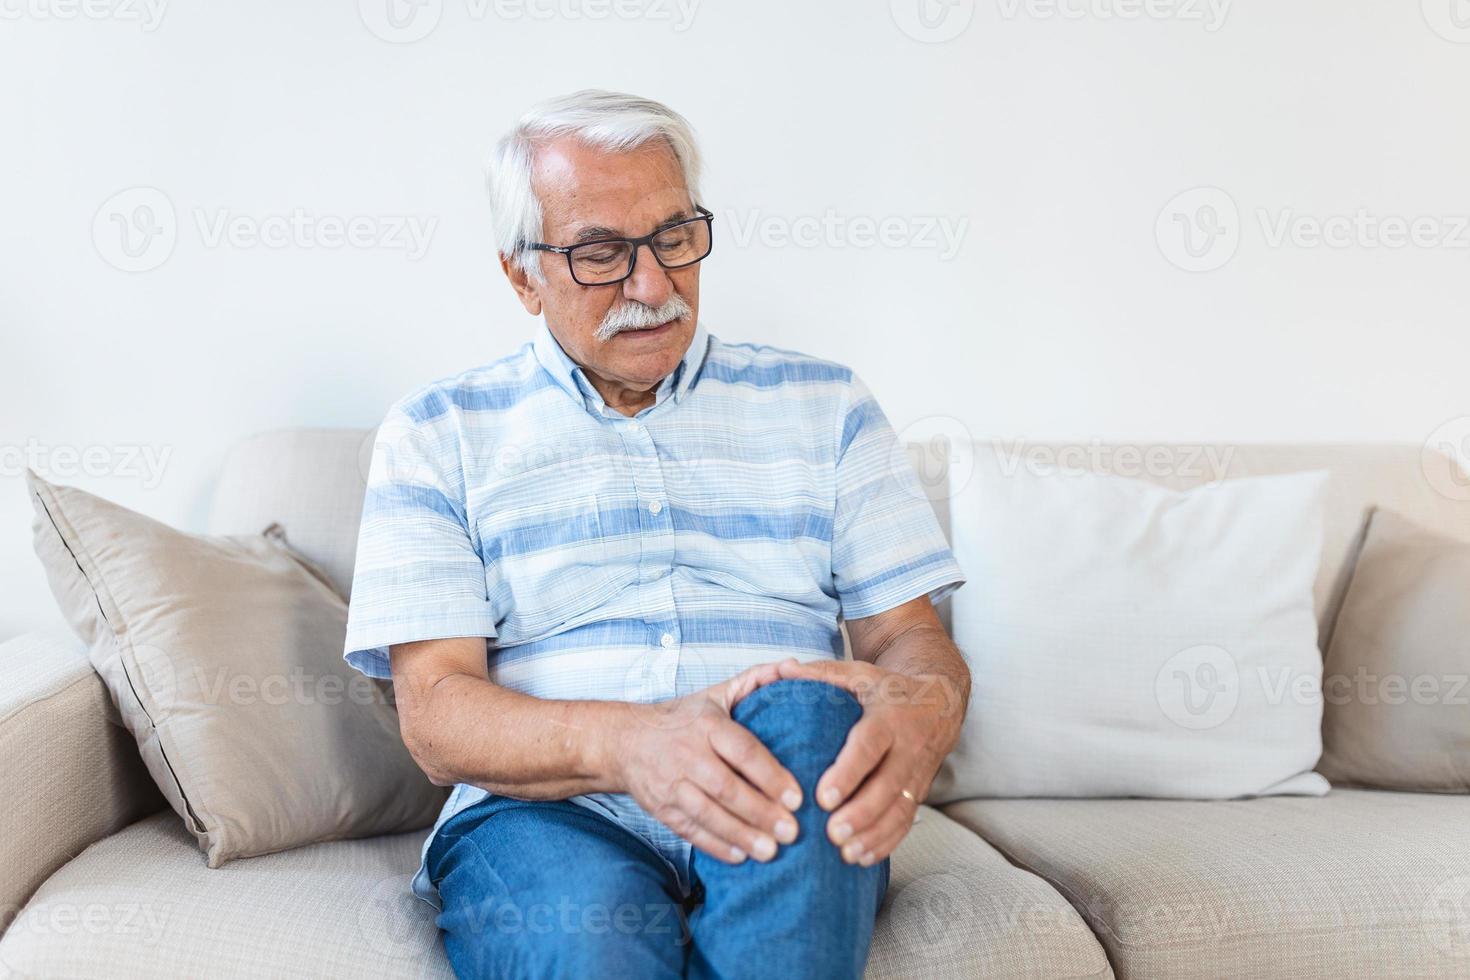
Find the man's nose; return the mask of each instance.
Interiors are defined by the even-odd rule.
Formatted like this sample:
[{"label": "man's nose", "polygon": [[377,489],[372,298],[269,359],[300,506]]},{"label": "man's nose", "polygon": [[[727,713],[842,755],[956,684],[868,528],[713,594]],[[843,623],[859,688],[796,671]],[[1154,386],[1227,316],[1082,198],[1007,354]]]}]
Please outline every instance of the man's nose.
[{"label": "man's nose", "polygon": [[650,245],[646,244],[638,248],[633,274],[623,282],[623,291],[626,298],[653,307],[659,307],[668,301],[674,291],[669,274],[659,265]]}]

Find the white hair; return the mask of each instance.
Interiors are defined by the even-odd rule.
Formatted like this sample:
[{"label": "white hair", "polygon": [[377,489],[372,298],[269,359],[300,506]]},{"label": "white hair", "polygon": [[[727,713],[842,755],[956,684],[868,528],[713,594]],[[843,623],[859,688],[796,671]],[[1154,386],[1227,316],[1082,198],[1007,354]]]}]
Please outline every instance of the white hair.
[{"label": "white hair", "polygon": [[586,89],[539,103],[521,117],[517,124],[496,143],[488,179],[497,250],[537,280],[541,280],[540,263],[527,246],[542,239],[543,208],[533,189],[534,154],[539,143],[570,136],[588,146],[611,151],[629,151],[661,139],[673,153],[682,170],[685,184],[693,200],[698,203],[701,160],[693,129],[684,117],[659,102],[623,93]]}]

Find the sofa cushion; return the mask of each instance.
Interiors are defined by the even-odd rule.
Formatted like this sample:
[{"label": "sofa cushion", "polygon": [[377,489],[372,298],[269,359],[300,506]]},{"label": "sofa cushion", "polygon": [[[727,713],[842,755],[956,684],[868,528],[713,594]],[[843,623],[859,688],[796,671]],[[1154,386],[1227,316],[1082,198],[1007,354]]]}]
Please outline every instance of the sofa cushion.
[{"label": "sofa cushion", "polygon": [[1470,792],[1470,602],[1470,545],[1435,533],[1382,508],[1374,513],[1327,649],[1324,682],[1323,756],[1318,769],[1335,783],[1386,789],[1459,793]]},{"label": "sofa cushion", "polygon": [[1277,797],[1223,802],[1133,800],[974,800],[949,805],[944,812],[984,836],[1015,863],[1046,878],[1080,910],[1106,947],[1119,977],[1182,978],[1255,977],[1309,978],[1470,977],[1470,797],[1337,789],[1322,798]]},{"label": "sofa cushion", "polygon": [[[430,906],[408,893],[426,831],[318,844],[208,869],[171,813],[144,819],[91,846],[47,881],[0,940],[0,976],[105,976],[119,980],[193,976],[232,980],[269,976],[389,978],[452,978]],[[867,977],[1111,977],[1105,954],[1070,905],[1040,879],[1014,867],[977,837],[930,808],[923,808],[920,822],[896,853],[888,895],[870,953]]]},{"label": "sofa cushion", "polygon": [[1136,479],[1073,470],[1038,473],[981,457],[967,489],[953,500],[954,555],[978,588],[960,590],[951,600],[954,640],[970,665],[973,684],[962,736],[933,783],[930,801],[946,802],[981,797],[1139,797],[1209,799],[1327,791],[1327,782],[1311,771],[1321,752],[1321,663],[1312,593],[1322,546],[1326,471],[1227,480],[1182,492]]},{"label": "sofa cushion", "polygon": [[431,783],[404,746],[388,686],[364,679],[340,660],[347,610],[320,570],[294,553],[271,532],[233,537],[190,535],[75,488],[53,485],[32,472],[26,476],[35,506],[35,546],[68,624],[90,645],[90,658],[160,790],[216,867],[234,858],[263,854],[316,841],[411,830],[432,825],[447,792]]}]

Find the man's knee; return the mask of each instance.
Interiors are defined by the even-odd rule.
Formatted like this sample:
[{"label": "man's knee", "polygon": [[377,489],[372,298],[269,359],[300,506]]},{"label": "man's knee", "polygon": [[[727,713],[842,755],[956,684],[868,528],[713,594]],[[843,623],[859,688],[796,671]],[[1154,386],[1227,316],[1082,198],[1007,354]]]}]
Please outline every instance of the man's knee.
[{"label": "man's knee", "polygon": [[836,758],[850,729],[862,715],[861,703],[849,692],[827,682],[805,679],[783,679],[760,687],[738,702],[731,716],[758,737],[799,781],[810,786]]}]

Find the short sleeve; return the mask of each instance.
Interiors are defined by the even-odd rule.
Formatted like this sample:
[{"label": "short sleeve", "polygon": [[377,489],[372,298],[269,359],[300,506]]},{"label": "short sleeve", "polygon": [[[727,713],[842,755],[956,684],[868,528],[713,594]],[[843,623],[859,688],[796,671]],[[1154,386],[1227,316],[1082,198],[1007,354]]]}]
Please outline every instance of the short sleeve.
[{"label": "short sleeve", "polygon": [[496,637],[495,616],[486,594],[486,570],[470,534],[465,505],[458,431],[447,424],[417,423],[396,405],[378,430],[373,447],[357,547],[344,654],[349,665],[371,677],[390,678],[389,646],[393,644],[462,636]]},{"label": "short sleeve", "polygon": [[925,594],[937,604],[964,583],[964,576],[943,534],[933,508],[896,433],[866,385],[854,375],[839,420],[836,472],[836,499],[833,530],[833,576],[844,620],[874,616]]}]

